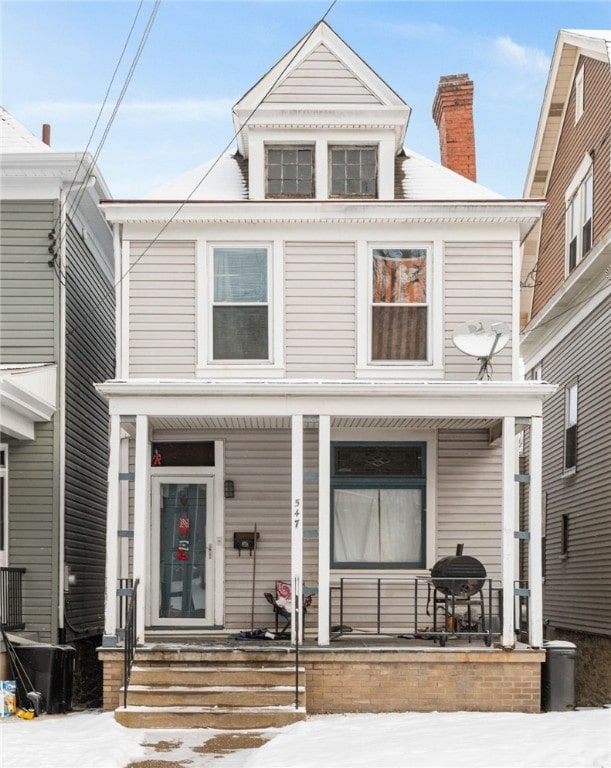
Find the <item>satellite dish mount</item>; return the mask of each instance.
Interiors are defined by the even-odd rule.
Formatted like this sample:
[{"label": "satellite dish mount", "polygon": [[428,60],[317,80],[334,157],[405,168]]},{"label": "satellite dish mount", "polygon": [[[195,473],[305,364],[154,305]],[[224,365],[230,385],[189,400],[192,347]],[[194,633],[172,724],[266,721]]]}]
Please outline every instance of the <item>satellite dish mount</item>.
[{"label": "satellite dish mount", "polygon": [[493,370],[491,361],[494,355],[503,349],[509,341],[511,330],[509,323],[492,318],[479,318],[462,323],[454,332],[452,338],[454,344],[460,351],[471,356],[477,357],[480,362],[480,369],[476,380],[491,379]]}]

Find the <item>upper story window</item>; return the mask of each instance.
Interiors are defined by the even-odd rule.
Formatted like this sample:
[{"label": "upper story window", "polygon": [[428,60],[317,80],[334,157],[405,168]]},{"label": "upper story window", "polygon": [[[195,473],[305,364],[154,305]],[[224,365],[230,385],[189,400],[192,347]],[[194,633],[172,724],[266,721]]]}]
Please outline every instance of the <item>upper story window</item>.
[{"label": "upper story window", "polygon": [[564,452],[564,469],[565,473],[570,473],[576,471],[577,453],[577,431],[578,409],[578,387],[577,383],[573,383],[566,388],[565,393],[565,429]]},{"label": "upper story window", "polygon": [[8,476],[8,446],[5,444],[0,444],[0,567],[7,565],[7,559],[6,555],[7,545],[8,509],[8,490],[7,486]]},{"label": "upper story window", "polygon": [[568,272],[573,270],[590,250],[592,245],[593,193],[593,173],[591,161],[588,155],[585,164],[586,170],[577,176],[577,181],[572,184],[567,195],[567,230],[568,252]]},{"label": "upper story window", "polygon": [[583,114],[584,110],[584,69],[581,67],[575,78],[575,123],[577,123]]},{"label": "upper story window", "polygon": [[212,300],[212,361],[268,361],[270,348],[269,295],[269,249],[265,246],[220,246],[212,248],[213,295]]},{"label": "upper story window", "polygon": [[428,356],[428,318],[427,273],[428,249],[424,247],[375,248],[371,252],[371,361],[426,361]]},{"label": "upper story window", "polygon": [[266,198],[314,198],[314,146],[266,146]]},{"label": "upper story window", "polygon": [[378,152],[376,146],[351,146],[329,146],[329,196],[333,198],[359,197],[366,198],[377,198],[378,184]]}]

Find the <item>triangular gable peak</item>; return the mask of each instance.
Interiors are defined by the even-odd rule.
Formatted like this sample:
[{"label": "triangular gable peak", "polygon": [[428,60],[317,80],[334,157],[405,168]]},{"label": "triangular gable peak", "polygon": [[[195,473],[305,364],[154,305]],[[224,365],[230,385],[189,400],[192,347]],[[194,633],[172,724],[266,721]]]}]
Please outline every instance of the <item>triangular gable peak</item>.
[{"label": "triangular gable peak", "polygon": [[235,105],[233,110],[239,153],[248,158],[251,134],[266,128],[295,130],[328,128],[355,129],[359,127],[391,127],[394,134],[395,152],[401,151],[411,109],[325,22],[321,22],[282,57]]}]

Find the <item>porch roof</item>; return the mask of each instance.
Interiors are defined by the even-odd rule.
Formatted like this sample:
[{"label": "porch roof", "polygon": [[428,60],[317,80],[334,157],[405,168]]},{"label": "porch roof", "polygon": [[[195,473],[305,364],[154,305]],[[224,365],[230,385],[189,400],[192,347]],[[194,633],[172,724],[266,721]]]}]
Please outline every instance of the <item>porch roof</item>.
[{"label": "porch roof", "polygon": [[[282,420],[294,415],[326,414],[332,417],[334,425],[351,426],[354,419],[366,419],[369,426],[372,419],[396,422],[395,426],[425,427],[462,424],[471,428],[489,426],[497,419],[508,416],[519,417],[541,416],[543,400],[555,391],[556,386],[540,382],[444,381],[287,380],[168,380],[135,379],[127,381],[112,380],[96,386],[98,391],[108,399],[111,413],[123,415],[147,415],[153,418],[176,417],[207,419],[218,417],[274,418]],[[170,427],[162,422],[160,428]]]}]

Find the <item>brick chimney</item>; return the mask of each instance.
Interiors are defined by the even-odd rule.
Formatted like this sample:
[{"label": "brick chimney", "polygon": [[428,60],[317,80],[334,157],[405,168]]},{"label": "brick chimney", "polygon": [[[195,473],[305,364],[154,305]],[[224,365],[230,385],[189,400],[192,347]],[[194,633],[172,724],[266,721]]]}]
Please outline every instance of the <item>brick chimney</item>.
[{"label": "brick chimney", "polygon": [[51,128],[50,124],[42,124],[42,140],[46,145],[50,146],[51,140]]},{"label": "brick chimney", "polygon": [[475,144],[473,114],[473,83],[467,74],[441,76],[433,105],[433,118],[438,128],[440,145],[441,164],[473,181],[476,180]]}]

